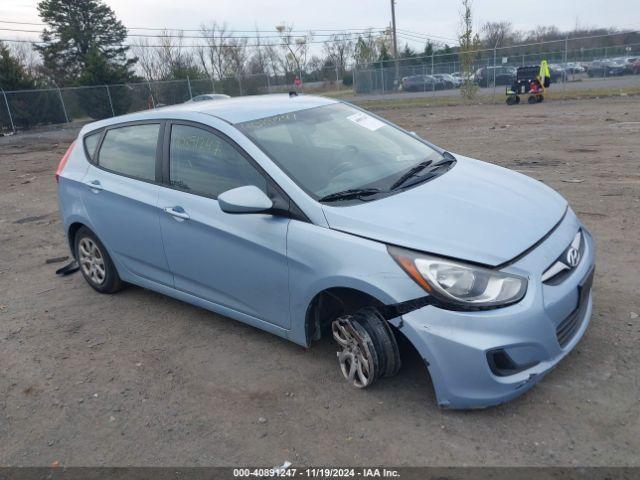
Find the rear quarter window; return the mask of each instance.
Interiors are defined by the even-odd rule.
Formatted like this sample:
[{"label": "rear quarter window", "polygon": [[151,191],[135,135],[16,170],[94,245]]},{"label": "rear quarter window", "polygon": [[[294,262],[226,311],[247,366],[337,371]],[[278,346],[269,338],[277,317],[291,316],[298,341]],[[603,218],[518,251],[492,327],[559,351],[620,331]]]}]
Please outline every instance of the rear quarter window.
[{"label": "rear quarter window", "polygon": [[83,142],[85,147],[86,154],[88,155],[90,161],[94,163],[97,148],[99,140],[101,136],[102,132],[93,132],[95,133],[90,133],[84,136]]},{"label": "rear quarter window", "polygon": [[98,157],[98,165],[107,170],[142,180],[155,181],[156,163],[156,154],[160,124],[143,124],[113,128],[107,131],[101,145]]}]

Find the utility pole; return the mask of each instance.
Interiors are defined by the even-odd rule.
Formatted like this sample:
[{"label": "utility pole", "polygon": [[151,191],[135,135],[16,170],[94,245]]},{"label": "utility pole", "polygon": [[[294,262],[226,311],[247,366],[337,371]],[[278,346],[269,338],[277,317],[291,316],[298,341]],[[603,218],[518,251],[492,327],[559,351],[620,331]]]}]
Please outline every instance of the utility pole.
[{"label": "utility pole", "polygon": [[397,46],[396,19],[395,18],[395,0],[391,0],[392,29],[393,49],[393,55],[395,63],[395,69],[394,86],[398,82],[399,72],[399,68]]}]

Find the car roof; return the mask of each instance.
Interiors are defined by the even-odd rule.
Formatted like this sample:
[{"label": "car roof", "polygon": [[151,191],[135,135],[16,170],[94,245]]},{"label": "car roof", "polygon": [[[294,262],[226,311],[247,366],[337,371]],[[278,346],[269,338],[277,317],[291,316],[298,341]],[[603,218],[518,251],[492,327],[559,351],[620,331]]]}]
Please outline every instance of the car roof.
[{"label": "car roof", "polygon": [[199,102],[175,105],[164,108],[163,110],[175,112],[192,111],[212,115],[234,124],[253,120],[331,104],[338,103],[334,100],[318,96],[279,94],[268,94],[221,99],[214,102]]},{"label": "car roof", "polygon": [[165,117],[180,118],[181,114],[194,113],[201,113],[216,117],[233,124],[284,114],[321,106],[339,103],[338,101],[324,97],[308,95],[291,96],[287,93],[238,97],[234,97],[207,102],[191,102],[167,106],[151,110],[146,110],[90,123],[82,131],[91,130],[123,122],[156,119]]}]

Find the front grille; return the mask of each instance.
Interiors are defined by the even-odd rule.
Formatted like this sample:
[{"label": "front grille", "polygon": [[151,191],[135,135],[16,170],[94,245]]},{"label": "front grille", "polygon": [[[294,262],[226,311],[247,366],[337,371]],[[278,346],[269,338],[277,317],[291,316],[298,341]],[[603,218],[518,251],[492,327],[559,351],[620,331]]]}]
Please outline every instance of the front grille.
[{"label": "front grille", "polygon": [[556,331],[557,340],[560,346],[563,348],[569,343],[579,329],[585,316],[594,275],[594,268],[585,277],[579,286],[579,299],[577,308],[557,326]]},{"label": "front grille", "polygon": [[583,241],[583,235],[581,230],[579,230],[572,242],[562,253],[555,262],[546,269],[542,276],[543,283],[550,285],[558,285],[565,281],[573,272],[578,265],[570,266],[567,262],[567,253],[570,248],[578,249],[580,262],[585,253],[585,241]]}]

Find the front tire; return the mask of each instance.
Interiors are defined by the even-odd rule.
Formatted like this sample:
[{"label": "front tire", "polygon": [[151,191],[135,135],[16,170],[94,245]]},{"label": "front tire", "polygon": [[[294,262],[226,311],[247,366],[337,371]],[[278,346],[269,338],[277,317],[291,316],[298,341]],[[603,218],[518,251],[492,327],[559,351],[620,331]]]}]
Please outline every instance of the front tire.
[{"label": "front tire", "polygon": [[380,377],[390,377],[397,373],[401,365],[399,350],[393,333],[388,323],[375,307],[365,307],[350,315],[344,315],[332,321],[332,330],[333,336],[339,347],[337,354],[341,371],[348,383],[357,388],[365,388],[371,385]]},{"label": "front tire", "polygon": [[123,284],[111,259],[106,249],[102,243],[92,231],[85,227],[81,227],[77,232],[74,239],[75,253],[77,261],[80,266],[80,270],[83,276],[89,285],[98,292],[108,294],[117,292],[123,288]]}]

